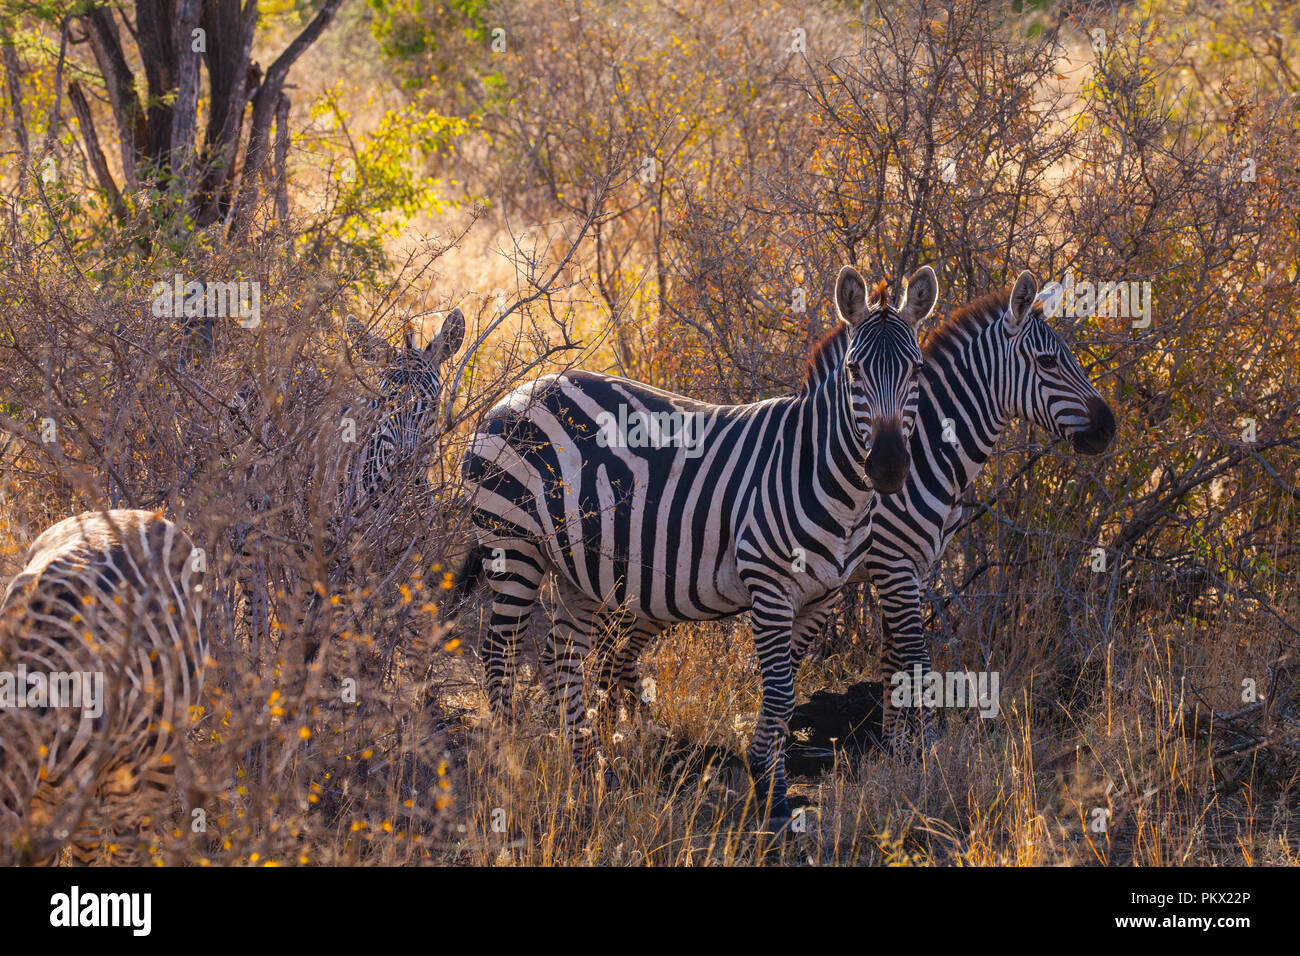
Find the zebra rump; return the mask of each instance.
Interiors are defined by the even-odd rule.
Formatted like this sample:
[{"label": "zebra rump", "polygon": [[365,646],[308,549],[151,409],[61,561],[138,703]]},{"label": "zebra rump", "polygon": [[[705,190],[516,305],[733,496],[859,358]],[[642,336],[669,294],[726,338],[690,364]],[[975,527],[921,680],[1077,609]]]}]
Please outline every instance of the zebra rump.
[{"label": "zebra rump", "polygon": [[120,851],[111,861],[135,865],[144,860],[147,832],[163,811],[183,757],[182,743],[199,700],[206,652],[202,631],[202,562],[187,535],[159,513],[132,509],[78,514],[51,527],[33,542],[24,569],[11,581],[0,607],[0,842],[14,856],[10,862],[51,862],[70,840],[75,862],[92,863],[111,845]]}]

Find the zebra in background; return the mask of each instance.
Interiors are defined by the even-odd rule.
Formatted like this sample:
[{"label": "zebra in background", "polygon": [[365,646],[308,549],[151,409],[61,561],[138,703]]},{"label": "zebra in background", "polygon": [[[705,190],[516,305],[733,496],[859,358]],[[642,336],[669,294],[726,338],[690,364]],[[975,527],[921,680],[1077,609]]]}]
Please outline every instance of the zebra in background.
[{"label": "zebra in background", "polygon": [[[403,469],[416,469],[425,462],[418,453],[437,435],[439,414],[442,409],[443,368],[462,346],[466,327],[462,310],[456,307],[446,316],[438,332],[424,347],[417,344],[414,332],[406,332],[401,348],[388,360],[375,395],[364,402],[351,428],[362,428],[366,439],[345,461],[346,471],[335,498],[327,538],[327,548],[336,552],[358,518],[379,508],[394,491],[398,475]],[[244,619],[257,645],[270,639],[271,576],[263,557],[251,553],[248,570],[239,577],[245,596]],[[236,397],[240,410],[249,421],[256,421],[262,401],[255,388],[245,385]],[[248,553],[251,528],[247,524],[237,531],[237,548]],[[309,639],[304,646],[304,658],[314,658],[318,645]],[[264,512],[272,506],[265,498],[253,502],[253,512]],[[313,591],[307,614],[315,612],[318,597]],[[355,322],[347,331],[361,339]],[[423,474],[414,474],[418,486],[424,487]],[[353,409],[342,412],[345,423],[351,418]]]},{"label": "zebra in background", "polygon": [[423,347],[416,345],[414,331],[405,333],[403,347],[384,371],[378,395],[366,401],[365,420],[375,423],[371,434],[350,468],[344,508],[372,504],[383,491],[391,486],[395,473],[414,459],[425,442],[436,433],[443,381],[441,368],[460,350],[465,334],[465,320],[461,309],[455,308],[446,317],[438,334]]},{"label": "zebra in background", "polygon": [[884,281],[869,290],[856,270],[846,265],[837,279],[834,298],[842,322],[817,346],[799,394],[740,406],[709,405],[622,378],[580,371],[544,377],[514,391],[485,416],[463,460],[479,548],[465,570],[466,584],[485,571],[494,598],[484,654],[488,698],[495,715],[509,715],[506,665],[549,571],[557,576],[555,620],[545,655],[553,666],[559,709],[581,767],[596,756],[587,725],[581,672],[598,614],[635,615],[637,640],[643,644],[672,622],[714,620],[750,609],[762,680],[762,705],[749,756],[750,771],[777,827],[789,820],[782,747],[793,704],[793,647],[820,629],[870,527],[863,519],[874,492],[894,493],[906,479],[921,360],[916,331],[935,306],[938,282],[929,266],[914,274],[896,307],[886,302]]},{"label": "zebra in background", "polygon": [[[23,570],[11,581],[0,606],[0,837],[0,845],[14,850],[18,862],[52,862],[68,840],[74,862],[90,865],[102,856],[131,866],[144,862],[148,835],[164,811],[183,755],[183,741],[199,698],[207,650],[202,633],[202,566],[190,538],[158,511],[111,510],[79,514],[56,524],[35,539]],[[43,684],[47,698],[32,698]]]},{"label": "zebra in background", "polygon": [[[1039,296],[1037,279],[1026,270],[1010,292],[992,292],[958,310],[926,339],[916,427],[910,439],[911,470],[898,494],[874,496],[862,525],[869,533],[850,582],[871,582],[876,589],[883,619],[884,742],[888,750],[908,754],[907,740],[922,740],[932,732],[923,710],[903,712],[889,705],[892,676],[931,669],[921,621],[920,589],[945,549],[959,521],[961,499],[980,472],[1002,432],[1016,417],[1027,419],[1072,444],[1081,454],[1099,454],[1107,448],[1115,432],[1115,418],[1058,334],[1044,320],[1044,309],[1053,310],[1053,296]],[[640,679],[637,662],[643,649],[640,622],[629,622],[607,642],[600,672],[601,689],[623,692],[634,707]],[[815,634],[807,633],[793,648],[796,669]]]}]

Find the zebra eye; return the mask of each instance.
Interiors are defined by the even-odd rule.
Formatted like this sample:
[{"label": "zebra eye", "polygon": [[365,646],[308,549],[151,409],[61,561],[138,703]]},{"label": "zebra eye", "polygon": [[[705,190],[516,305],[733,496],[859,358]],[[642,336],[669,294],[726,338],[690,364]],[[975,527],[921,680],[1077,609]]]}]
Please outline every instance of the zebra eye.
[{"label": "zebra eye", "polygon": [[1054,369],[1058,367],[1058,360],[1055,354],[1049,353],[1043,353],[1037,356],[1037,361],[1040,366],[1045,369]]}]

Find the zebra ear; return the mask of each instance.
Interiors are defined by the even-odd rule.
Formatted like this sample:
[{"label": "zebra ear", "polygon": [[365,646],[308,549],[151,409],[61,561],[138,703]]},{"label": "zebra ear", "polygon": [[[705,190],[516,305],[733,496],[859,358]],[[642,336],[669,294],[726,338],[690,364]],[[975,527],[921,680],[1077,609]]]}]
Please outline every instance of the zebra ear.
[{"label": "zebra ear", "polygon": [[932,267],[926,265],[917,270],[908,280],[899,309],[901,315],[918,333],[922,323],[933,313],[937,302],[938,290],[937,277]]},{"label": "zebra ear", "polygon": [[1031,311],[1038,293],[1039,284],[1035,275],[1026,269],[1018,277],[1010,295],[1004,327],[1008,335],[1014,335],[1022,329]]},{"label": "zebra ear", "polygon": [[464,340],[465,328],[465,320],[462,312],[458,306],[445,319],[438,335],[424,350],[439,364],[446,362],[459,350]]},{"label": "zebra ear", "polygon": [[413,330],[408,329],[404,334],[403,340],[405,349],[409,350],[413,350],[416,348],[415,339],[415,334]]},{"label": "zebra ear", "polygon": [[851,325],[859,324],[866,317],[867,287],[862,277],[852,265],[845,265],[840,272],[835,285],[835,300],[837,311],[841,319]]}]

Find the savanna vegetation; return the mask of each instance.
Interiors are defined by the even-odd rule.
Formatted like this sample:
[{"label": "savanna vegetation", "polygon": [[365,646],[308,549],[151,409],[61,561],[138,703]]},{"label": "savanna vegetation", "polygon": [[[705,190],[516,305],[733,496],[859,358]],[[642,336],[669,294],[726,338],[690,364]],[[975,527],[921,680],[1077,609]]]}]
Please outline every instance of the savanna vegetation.
[{"label": "savanna vegetation", "polygon": [[[1292,864],[1300,850],[1300,90],[1297,4],[973,2],[522,0],[0,0],[0,581],[17,572],[29,541],[60,517],[105,506],[165,509],[206,551],[209,666],[190,745],[192,800],[158,825],[153,858],[167,864]],[[763,855],[742,755],[760,694],[747,618],[671,629],[645,662],[658,687],[650,723],[620,726],[605,742],[619,785],[577,776],[531,660],[531,712],[510,732],[489,722],[475,655],[486,613],[476,598],[452,609],[453,575],[469,545],[458,465],[476,418],[518,383],[568,366],[615,372],[713,402],[746,402],[796,389],[812,344],[835,322],[832,286],[842,263],[893,283],[927,262],[938,270],[943,314],[1031,269],[1043,280],[1149,283],[1151,321],[1094,313],[1054,320],[1119,419],[1109,452],[1087,459],[1017,422],[969,494],[960,528],[923,598],[935,668],[1001,673],[999,717],[952,712],[918,761],[845,746],[793,782],[807,825]],[[372,420],[362,413],[407,332],[428,343],[454,305],[468,317],[464,347],[445,365],[440,427],[384,494],[340,509],[339,485]],[[796,682],[802,698],[879,679],[880,632],[870,595],[854,591]],[[209,316],[185,290],[187,283],[246,283],[242,307]]]}]

